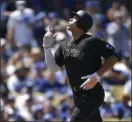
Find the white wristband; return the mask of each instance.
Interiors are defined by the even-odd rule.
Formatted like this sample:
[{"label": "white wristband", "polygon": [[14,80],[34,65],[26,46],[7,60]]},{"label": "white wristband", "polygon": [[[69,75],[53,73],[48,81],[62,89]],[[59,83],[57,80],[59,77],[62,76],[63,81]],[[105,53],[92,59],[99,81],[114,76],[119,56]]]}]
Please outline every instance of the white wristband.
[{"label": "white wristband", "polygon": [[100,77],[97,73],[98,72],[93,73],[93,75],[95,75],[98,79],[99,81],[100,79]]},{"label": "white wristband", "polygon": [[87,79],[93,77],[91,76],[96,76],[98,80],[100,80],[100,76],[96,73],[98,72],[96,72],[90,75],[87,75],[80,78],[83,79]]}]

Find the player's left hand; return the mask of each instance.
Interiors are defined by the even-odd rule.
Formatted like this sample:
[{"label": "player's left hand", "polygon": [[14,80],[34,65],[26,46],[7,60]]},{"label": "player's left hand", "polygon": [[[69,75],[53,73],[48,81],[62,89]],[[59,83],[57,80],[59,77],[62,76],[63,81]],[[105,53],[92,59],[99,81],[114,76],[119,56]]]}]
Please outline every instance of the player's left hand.
[{"label": "player's left hand", "polygon": [[57,34],[58,33],[53,34],[52,31],[53,31],[53,27],[50,25],[49,24],[48,29],[46,33],[43,38],[43,47],[46,48],[44,47],[48,48],[51,47],[51,46],[53,43]]},{"label": "player's left hand", "polygon": [[81,79],[88,79],[79,87],[82,88],[85,90],[88,90],[93,88],[97,83],[98,81],[99,83],[100,77],[97,73],[93,73],[92,75],[89,75],[81,77]]}]

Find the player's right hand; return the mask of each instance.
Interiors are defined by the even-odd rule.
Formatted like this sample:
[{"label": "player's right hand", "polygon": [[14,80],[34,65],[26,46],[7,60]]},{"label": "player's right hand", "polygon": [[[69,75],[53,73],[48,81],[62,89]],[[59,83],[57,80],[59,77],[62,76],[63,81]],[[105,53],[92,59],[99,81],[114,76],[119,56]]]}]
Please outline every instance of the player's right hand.
[{"label": "player's right hand", "polygon": [[54,41],[53,34],[52,32],[53,28],[50,24],[48,27],[48,31],[46,33],[43,38],[43,47],[46,48],[50,48],[52,45]]},{"label": "player's right hand", "polygon": [[99,83],[100,77],[96,72],[94,73],[93,74],[81,77],[81,79],[88,79],[79,87],[82,88],[85,90],[88,90],[93,88],[93,86],[94,88],[97,83],[98,81]]}]

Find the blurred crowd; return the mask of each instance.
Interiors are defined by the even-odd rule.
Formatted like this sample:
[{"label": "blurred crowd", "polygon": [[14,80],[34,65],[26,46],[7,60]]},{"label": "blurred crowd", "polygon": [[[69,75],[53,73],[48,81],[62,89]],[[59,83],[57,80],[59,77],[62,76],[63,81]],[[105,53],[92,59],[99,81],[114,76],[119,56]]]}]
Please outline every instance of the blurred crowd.
[{"label": "blurred crowd", "polygon": [[[0,0],[1,23],[0,26],[1,35],[0,56],[1,73],[0,74],[0,91],[1,89],[0,98],[0,120],[17,121],[43,120],[47,122],[49,121],[60,120],[67,121],[70,119],[74,105],[73,100],[73,94],[70,87],[67,75],[64,68],[55,73],[50,72],[47,68],[45,61],[44,51],[42,46],[43,40],[43,36],[47,30],[48,25],[52,25],[54,28],[53,33],[58,32],[52,48],[53,55],[61,41],[71,40],[71,33],[66,30],[67,22],[72,16],[72,12],[81,9],[87,10],[92,16],[94,21],[94,25],[88,33],[90,33],[103,39],[113,45],[121,57],[121,61],[119,62],[101,77],[101,83],[105,90],[105,99],[103,104],[100,109],[102,117],[115,117],[120,119],[125,118],[131,118],[131,66],[131,28],[131,5],[128,0],[99,0],[95,1],[85,0],[73,0],[69,1],[65,0],[31,0],[23,1],[23,0],[15,2],[15,0]],[[111,90],[113,86],[118,86],[123,85],[120,98],[116,99],[113,95]]]}]

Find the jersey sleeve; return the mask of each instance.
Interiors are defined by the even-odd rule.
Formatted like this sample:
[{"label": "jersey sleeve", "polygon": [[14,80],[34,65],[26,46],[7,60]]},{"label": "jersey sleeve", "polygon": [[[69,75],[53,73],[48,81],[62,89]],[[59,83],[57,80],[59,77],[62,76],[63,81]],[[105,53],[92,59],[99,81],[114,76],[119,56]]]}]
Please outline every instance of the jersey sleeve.
[{"label": "jersey sleeve", "polygon": [[117,54],[113,46],[106,42],[100,39],[99,39],[97,40],[96,41],[96,49],[99,49],[97,50],[100,55],[101,56],[106,59],[111,56],[116,56],[120,62],[121,59],[120,56]]},{"label": "jersey sleeve", "polygon": [[64,65],[64,57],[62,51],[61,46],[59,46],[55,53],[55,61],[58,66],[61,67]]}]

